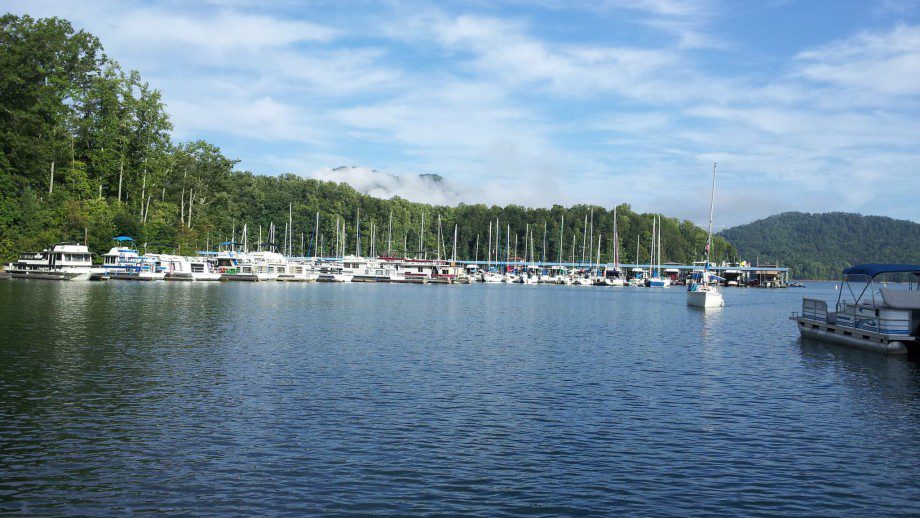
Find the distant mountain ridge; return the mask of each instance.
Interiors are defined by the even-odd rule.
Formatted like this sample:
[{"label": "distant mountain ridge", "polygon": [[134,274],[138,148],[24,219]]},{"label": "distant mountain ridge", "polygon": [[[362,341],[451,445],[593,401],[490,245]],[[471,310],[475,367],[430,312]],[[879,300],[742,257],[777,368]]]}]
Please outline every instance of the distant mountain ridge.
[{"label": "distant mountain ridge", "polygon": [[861,263],[920,263],[920,224],[911,221],[841,212],[819,213],[785,212],[750,223],[727,229],[719,234],[733,244],[743,258],[765,262],[779,261],[783,265],[791,267],[794,278],[839,278],[842,268]]}]

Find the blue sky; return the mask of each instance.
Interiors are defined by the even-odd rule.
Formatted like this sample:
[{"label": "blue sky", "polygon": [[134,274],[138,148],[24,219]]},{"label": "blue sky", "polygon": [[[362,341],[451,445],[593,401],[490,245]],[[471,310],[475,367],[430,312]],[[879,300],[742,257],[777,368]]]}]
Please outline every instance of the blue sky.
[{"label": "blue sky", "polygon": [[[418,201],[511,203],[542,207],[559,203],[632,204],[634,208],[705,222],[711,164],[719,161],[717,217],[721,226],[743,223],[784,210],[860,212],[920,221],[920,1],[789,1],[647,0],[500,2],[373,2],[123,1],[41,2],[4,2],[11,12],[63,17],[100,36],[109,54],[163,91],[179,140],[205,138],[242,162],[239,167],[263,174],[290,172],[305,176],[350,181],[360,188],[379,181],[372,168],[398,177],[393,191]],[[442,189],[412,180],[412,174],[435,172],[448,179]],[[340,165],[358,166],[345,171],[330,171]]]}]

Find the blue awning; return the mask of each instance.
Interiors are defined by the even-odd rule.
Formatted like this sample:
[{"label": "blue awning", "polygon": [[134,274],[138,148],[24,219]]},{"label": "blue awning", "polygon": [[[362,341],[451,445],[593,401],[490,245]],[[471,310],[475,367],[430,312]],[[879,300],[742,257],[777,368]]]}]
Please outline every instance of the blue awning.
[{"label": "blue awning", "polygon": [[[712,273],[709,273],[708,276],[710,279],[714,279],[720,282],[724,282],[726,279],[720,276],[716,275]],[[702,272],[693,272],[690,277],[695,280],[700,280],[702,277]]]},{"label": "blue awning", "polygon": [[864,264],[850,267],[843,270],[843,275],[864,275],[870,277],[874,277],[881,274],[888,273],[912,273],[920,275],[920,266],[903,264]]},{"label": "blue awning", "polygon": [[134,241],[132,237],[126,236],[119,236],[112,239],[115,241],[123,242],[130,241]]}]

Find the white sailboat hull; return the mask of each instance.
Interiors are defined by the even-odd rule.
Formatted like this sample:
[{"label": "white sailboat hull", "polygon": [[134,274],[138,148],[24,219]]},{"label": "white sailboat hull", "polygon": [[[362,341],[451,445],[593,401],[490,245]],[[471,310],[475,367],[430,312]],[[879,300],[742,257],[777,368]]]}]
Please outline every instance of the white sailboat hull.
[{"label": "white sailboat hull", "polygon": [[717,291],[707,290],[702,290],[698,291],[687,291],[687,304],[690,306],[706,308],[716,307],[720,307],[724,306],[724,301],[721,293]]}]

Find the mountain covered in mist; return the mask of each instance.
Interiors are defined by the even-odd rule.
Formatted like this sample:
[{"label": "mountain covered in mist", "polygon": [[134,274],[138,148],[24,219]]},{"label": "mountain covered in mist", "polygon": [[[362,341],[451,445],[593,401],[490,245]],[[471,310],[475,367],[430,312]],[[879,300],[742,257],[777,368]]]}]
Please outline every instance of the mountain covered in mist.
[{"label": "mountain covered in mist", "polygon": [[360,193],[383,199],[389,199],[395,196],[417,202],[444,205],[453,205],[474,199],[475,195],[465,188],[434,173],[396,175],[361,166],[340,166],[338,167],[321,169],[310,174],[311,178],[339,183],[346,183]]},{"label": "mountain covered in mist", "polygon": [[762,262],[776,262],[790,267],[795,278],[838,278],[842,269],[855,264],[876,262],[883,263],[920,263],[920,224],[904,220],[842,212],[818,213],[786,212],[743,225],[727,229],[719,234],[734,245],[741,257]]}]

